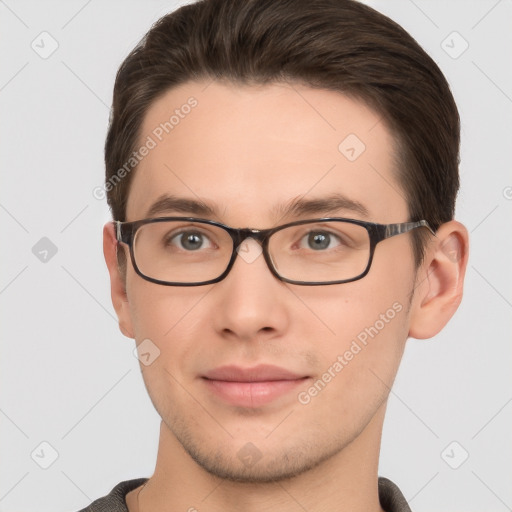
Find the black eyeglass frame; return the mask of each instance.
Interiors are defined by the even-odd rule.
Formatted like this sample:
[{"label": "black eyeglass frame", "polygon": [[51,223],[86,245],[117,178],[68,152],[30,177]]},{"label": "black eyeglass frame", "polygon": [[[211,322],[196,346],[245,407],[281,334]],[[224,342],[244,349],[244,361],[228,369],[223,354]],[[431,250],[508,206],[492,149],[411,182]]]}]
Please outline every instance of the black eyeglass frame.
[{"label": "black eyeglass frame", "polygon": [[[212,220],[190,217],[159,217],[157,218],[149,218],[131,222],[113,221],[115,228],[117,241],[127,244],[129,248],[131,261],[135,271],[142,278],[152,283],[168,286],[198,286],[212,284],[222,281],[229,273],[237,257],[237,249],[245,239],[252,238],[260,242],[264,258],[271,273],[280,280],[287,283],[308,286],[342,284],[359,280],[368,274],[373,260],[375,249],[378,243],[384,240],[420,227],[426,227],[435,237],[435,233],[426,220],[389,224],[380,224],[353,219],[332,217],[302,220],[293,222],[267,229],[260,230],[251,228],[233,228]],[[339,221],[363,226],[367,231],[370,239],[370,251],[368,263],[363,272],[353,278],[342,280],[323,282],[310,282],[293,280],[280,276],[274,266],[268,247],[270,237],[275,233],[286,228],[304,224],[319,222],[341,222]],[[195,283],[173,282],[164,281],[152,278],[143,274],[138,267],[135,258],[133,240],[138,229],[144,225],[152,223],[168,222],[166,221],[186,221],[211,225],[224,229],[231,237],[233,241],[233,252],[225,270],[218,278]]]}]

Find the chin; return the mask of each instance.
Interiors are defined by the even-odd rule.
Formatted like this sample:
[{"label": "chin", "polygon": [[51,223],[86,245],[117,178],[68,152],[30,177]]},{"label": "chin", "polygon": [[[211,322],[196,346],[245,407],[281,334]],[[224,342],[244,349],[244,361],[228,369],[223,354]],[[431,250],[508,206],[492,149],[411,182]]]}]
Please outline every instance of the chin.
[{"label": "chin", "polygon": [[[204,470],[215,477],[234,482],[252,484],[262,484],[290,480],[314,468],[341,451],[343,446],[334,447],[314,444],[308,444],[306,440],[297,440],[297,446],[269,445],[263,447],[261,441],[247,442],[234,452],[233,444],[221,446],[217,445],[213,450],[203,443],[195,445],[187,435],[182,446],[192,459]],[[261,445],[261,450],[257,447]]]}]

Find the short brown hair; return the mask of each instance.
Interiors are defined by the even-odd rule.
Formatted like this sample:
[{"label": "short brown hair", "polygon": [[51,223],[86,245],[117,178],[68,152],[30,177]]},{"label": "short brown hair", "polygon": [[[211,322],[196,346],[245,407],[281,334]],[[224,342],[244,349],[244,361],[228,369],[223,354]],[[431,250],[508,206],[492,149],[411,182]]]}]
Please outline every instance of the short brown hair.
[{"label": "short brown hair", "polygon": [[[115,81],[112,110],[105,148],[107,200],[115,220],[125,221],[127,200],[133,172],[128,173],[112,187],[113,179],[136,148],[145,114],[155,100],[170,89],[191,80],[211,79],[249,85],[282,82],[291,82],[339,92],[365,103],[380,115],[390,130],[396,143],[395,156],[398,163],[398,180],[404,190],[411,220],[426,219],[434,229],[453,218],[459,182],[458,168],[459,162],[460,124],[458,112],[447,81],[437,65],[402,27],[377,11],[354,0],[200,0],[169,13],[156,22],[120,66]],[[417,266],[422,261],[424,250],[423,229],[413,232],[414,255]]]}]

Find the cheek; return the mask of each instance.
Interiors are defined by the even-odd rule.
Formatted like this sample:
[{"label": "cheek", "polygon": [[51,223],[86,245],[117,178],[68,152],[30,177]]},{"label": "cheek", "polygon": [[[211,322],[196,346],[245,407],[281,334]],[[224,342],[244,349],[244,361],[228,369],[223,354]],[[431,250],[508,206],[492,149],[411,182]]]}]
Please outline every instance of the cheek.
[{"label": "cheek", "polygon": [[407,311],[405,305],[398,301],[370,305],[353,297],[341,302],[339,313],[324,311],[328,320],[336,334],[320,341],[318,350],[321,355],[321,362],[312,382],[297,395],[298,402],[305,407],[304,413],[308,418],[321,419],[322,429],[331,429],[334,435],[352,436],[366,426],[377,410],[387,399],[401,359],[407,335]]},{"label": "cheek", "polygon": [[[342,359],[345,366],[363,367],[379,367],[390,364],[399,359],[404,347],[408,331],[408,316],[409,294],[405,290],[399,291],[388,289],[387,293],[377,293],[373,294],[354,289],[351,290],[348,284],[341,297],[341,290],[337,293],[338,297],[329,297],[330,293],[322,292],[322,302],[317,305],[318,316],[326,327],[323,331],[325,334],[319,338],[319,346],[310,348],[322,356],[323,365],[328,368],[336,361]],[[312,328],[313,321],[303,320],[304,331],[310,332],[309,338],[313,336]],[[315,309],[314,302],[311,297],[302,297],[304,302],[311,304],[311,309]]]},{"label": "cheek", "polygon": [[131,269],[127,284],[127,291],[131,317],[134,325],[134,331],[136,340],[148,338],[162,339],[169,335],[185,316],[193,310],[195,304],[200,298],[202,294],[195,287],[173,287],[160,285],[149,282],[141,278]]},{"label": "cheek", "polygon": [[322,338],[326,341],[325,347],[331,346],[337,349],[341,349],[352,340],[359,337],[364,344],[365,336],[370,336],[367,331],[380,338],[393,337],[391,333],[404,330],[414,281],[414,269],[412,263],[407,260],[402,263],[386,261],[386,254],[383,252],[375,257],[369,274],[362,279],[351,283],[321,287],[297,287],[294,291],[317,317],[316,323],[311,315],[307,318],[296,318],[296,322],[301,322],[306,330],[314,326],[324,325]]},{"label": "cheek", "polygon": [[[319,347],[310,347],[320,355],[321,361],[317,368],[316,380],[312,387],[305,390],[303,402],[314,399],[317,407],[322,410],[321,414],[342,414],[346,417],[356,418],[366,411],[370,414],[387,396],[399,366],[408,333],[410,295],[412,288],[414,272],[413,266],[406,260],[403,265],[384,265],[382,257],[366,277],[359,281],[338,286],[326,287],[319,292],[313,289],[305,289],[300,295],[304,303],[308,304],[326,326],[325,333],[319,340]],[[304,330],[312,336],[311,319],[302,321]]]},{"label": "cheek", "polygon": [[135,338],[138,344],[147,339],[157,347],[160,354],[158,365],[164,365],[170,371],[174,372],[177,367],[183,372],[183,363],[193,360],[190,353],[195,348],[187,341],[193,338],[197,339],[197,333],[199,318],[198,313],[200,309],[202,299],[208,292],[207,287],[184,287],[180,288],[162,286],[145,281],[136,276],[131,284],[129,294],[130,310]]},{"label": "cheek", "polygon": [[[173,411],[185,407],[190,399],[186,391],[189,383],[188,376],[195,373],[195,365],[201,356],[201,343],[191,343],[191,340],[198,340],[198,333],[206,334],[199,324],[203,315],[199,314],[202,299],[207,292],[207,289],[192,288],[174,288],[162,286],[140,280],[141,282],[134,281],[131,288],[130,309],[132,317],[135,338],[139,348],[140,364],[145,385],[155,408],[163,418],[171,419],[175,416]],[[145,364],[143,354],[149,352],[149,364]]]}]

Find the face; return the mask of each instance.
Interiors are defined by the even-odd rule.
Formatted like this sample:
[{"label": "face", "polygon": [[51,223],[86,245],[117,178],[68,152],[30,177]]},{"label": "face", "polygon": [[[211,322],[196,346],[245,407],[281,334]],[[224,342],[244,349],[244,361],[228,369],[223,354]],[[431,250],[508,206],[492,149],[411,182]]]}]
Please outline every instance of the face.
[{"label": "face", "polygon": [[[229,275],[222,282],[198,287],[161,286],[140,278],[128,261],[126,278],[127,314],[121,320],[138,344],[148,339],[159,349],[159,355],[149,366],[141,365],[148,392],[168,432],[201,467],[216,475],[242,481],[271,481],[304,472],[338,453],[361,434],[383,409],[408,336],[410,296],[414,286],[415,271],[410,233],[385,240],[377,246],[370,273],[361,280],[345,284],[321,286],[301,286],[282,282],[272,275],[254,243],[246,244],[255,257],[238,257]],[[293,85],[239,86],[215,83],[188,83],[168,92],[151,106],[143,122],[141,145],[151,137],[156,143],[136,169],[127,203],[127,221],[146,219],[153,204],[165,195],[205,202],[215,211],[210,214],[170,209],[152,216],[193,216],[215,220],[233,227],[267,228],[301,219],[325,217],[345,217],[381,223],[407,222],[408,212],[403,192],[396,179],[392,137],[377,114],[360,103],[334,92]],[[297,214],[282,212],[291,201],[323,199],[335,193],[345,197],[345,204]],[[160,126],[176,112],[169,134]]]}]

